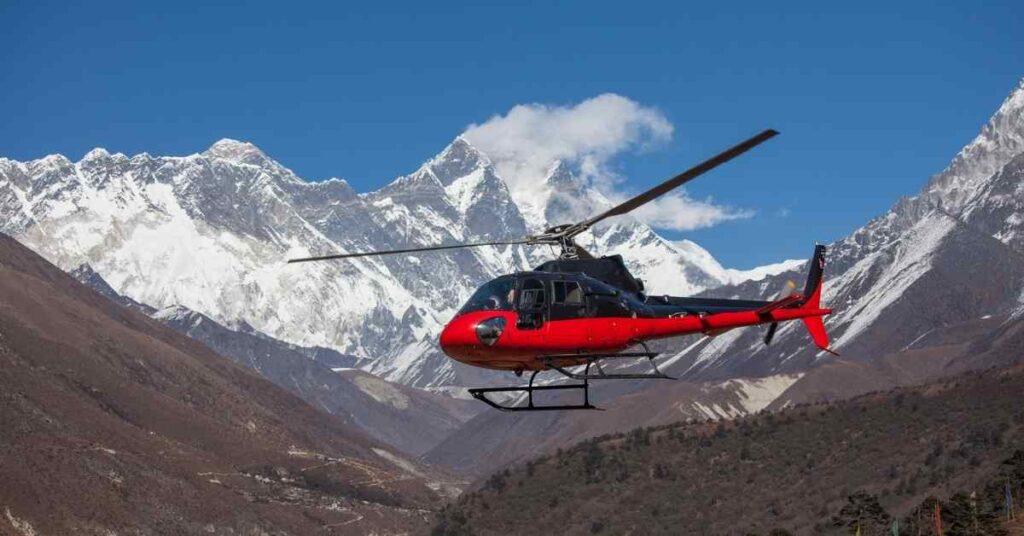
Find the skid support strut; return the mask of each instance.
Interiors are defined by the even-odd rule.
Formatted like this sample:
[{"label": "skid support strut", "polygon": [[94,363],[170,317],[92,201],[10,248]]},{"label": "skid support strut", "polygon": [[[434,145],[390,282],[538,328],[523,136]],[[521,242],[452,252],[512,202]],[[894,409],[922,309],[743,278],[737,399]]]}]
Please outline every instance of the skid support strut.
[{"label": "skid support strut", "polygon": [[[586,379],[580,384],[534,386],[533,383],[536,376],[540,371],[535,371],[531,374],[528,387],[501,387],[468,389],[471,396],[497,409],[504,411],[530,411],[599,409],[589,403],[589,384]],[[538,405],[534,403],[533,395],[535,391],[570,391],[573,390],[583,390],[583,404],[570,404]],[[496,393],[523,393],[527,393],[527,406],[513,406],[505,405],[488,398],[487,394]]]},{"label": "skid support strut", "polygon": [[[637,341],[645,351],[613,354],[594,354],[590,355],[570,354],[545,356],[540,359],[547,369],[554,370],[571,379],[580,380],[582,383],[570,384],[534,386],[534,379],[540,371],[532,372],[527,387],[501,387],[469,389],[471,396],[497,409],[504,411],[527,411],[599,409],[589,402],[589,380],[639,379],[673,379],[660,371],[653,359],[659,354],[653,352],[641,341]],[[605,359],[629,359],[646,358],[653,371],[645,373],[606,373],[601,366],[601,361]],[[583,401],[579,404],[560,404],[540,405],[534,403],[534,391],[569,391],[583,390]],[[491,393],[526,393],[526,405],[513,406],[498,402],[488,397]],[[578,361],[585,360],[585,367],[582,373],[573,372],[558,364],[567,361]],[[591,373],[592,366],[596,369],[596,373]]]}]

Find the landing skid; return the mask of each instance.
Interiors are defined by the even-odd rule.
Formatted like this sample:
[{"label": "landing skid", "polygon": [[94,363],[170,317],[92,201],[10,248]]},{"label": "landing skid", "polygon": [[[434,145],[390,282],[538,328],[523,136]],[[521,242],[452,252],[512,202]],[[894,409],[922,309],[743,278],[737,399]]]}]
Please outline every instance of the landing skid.
[{"label": "landing skid", "polygon": [[[583,381],[578,384],[534,386],[534,379],[540,371],[532,372],[527,387],[502,387],[469,389],[470,395],[494,408],[504,411],[594,410],[601,410],[589,402],[589,380],[642,379],[675,379],[659,371],[654,359],[658,354],[649,351],[646,345],[640,342],[645,351],[613,354],[594,354],[590,355],[568,354],[545,356],[540,359],[547,369],[554,370],[571,379]],[[601,366],[600,362],[605,359],[628,359],[631,358],[646,358],[652,369],[650,373],[606,373]],[[538,405],[534,403],[533,395],[534,391],[570,391],[572,390],[583,390],[583,400],[581,404],[566,404]],[[490,393],[523,393],[527,393],[527,404],[518,406],[503,405],[487,397]],[[575,373],[555,364],[561,361],[586,359],[586,365],[583,373]],[[596,373],[591,373],[592,366],[596,369]]]},{"label": "landing skid", "polygon": [[[581,384],[540,386],[533,386],[534,379],[540,371],[534,371],[530,377],[528,387],[502,387],[469,389],[470,395],[494,408],[503,411],[534,411],[557,410],[580,410],[584,409],[597,410],[598,408],[589,403],[589,385],[586,379]],[[583,390],[583,404],[535,405],[532,394],[536,391],[568,391],[571,390]],[[503,405],[487,397],[488,393],[521,393],[526,392],[528,402],[526,406],[513,406]]]}]

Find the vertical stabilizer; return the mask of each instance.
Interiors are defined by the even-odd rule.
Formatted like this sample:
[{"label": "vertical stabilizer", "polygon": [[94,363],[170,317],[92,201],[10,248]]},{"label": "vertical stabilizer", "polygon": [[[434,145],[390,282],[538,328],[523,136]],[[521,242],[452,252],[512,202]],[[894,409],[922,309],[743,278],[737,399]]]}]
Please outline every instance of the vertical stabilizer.
[{"label": "vertical stabilizer", "polygon": [[813,308],[819,308],[825,261],[826,246],[822,245],[816,245],[813,256],[811,260],[808,276],[803,294],[805,297],[802,307]]},{"label": "vertical stabilizer", "polygon": [[[816,245],[812,259],[804,292],[804,300],[799,307],[809,309],[820,309],[826,249],[825,245]],[[830,341],[821,315],[803,317],[802,320],[817,347],[825,351],[838,356],[829,346]]]}]

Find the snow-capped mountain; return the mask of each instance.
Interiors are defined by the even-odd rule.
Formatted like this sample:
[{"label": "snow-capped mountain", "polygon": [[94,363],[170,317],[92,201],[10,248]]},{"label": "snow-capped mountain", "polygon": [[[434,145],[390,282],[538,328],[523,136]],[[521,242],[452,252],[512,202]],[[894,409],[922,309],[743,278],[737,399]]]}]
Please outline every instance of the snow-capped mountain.
[{"label": "snow-capped mountain", "polygon": [[[928,336],[955,324],[993,316],[1021,314],[1024,309],[1024,142],[1024,80],[1003,103],[976,138],[962,150],[945,170],[930,179],[919,195],[899,200],[889,211],[829,247],[823,303],[836,311],[825,322],[836,348],[848,359],[869,359],[915,346]],[[669,359],[668,369],[687,378],[726,378],[747,375],[757,376],[804,369],[827,356],[811,345],[802,326],[794,323],[780,328],[773,344],[767,348],[762,341],[763,331],[737,330],[712,338],[674,345],[684,349]],[[802,269],[736,285],[724,286],[708,292],[713,295],[772,298],[789,278],[801,282],[806,270]]]},{"label": "snow-capped mountain", "polygon": [[[457,386],[487,381],[487,373],[452,363],[436,348],[436,335],[445,322],[477,286],[499,274],[528,269],[551,256],[547,249],[510,246],[288,265],[286,258],[338,252],[410,247],[489,239],[516,238],[550,225],[578,220],[611,204],[561,162],[554,162],[542,184],[544,196],[518,203],[488,157],[460,137],[414,172],[372,192],[358,194],[343,180],[305,181],[249,143],[223,139],[202,153],[181,157],[128,156],[96,148],[76,163],[58,154],[25,163],[0,158],[0,231],[13,235],[65,270],[88,262],[119,294],[158,309],[179,304],[229,326],[247,325],[283,341],[304,346],[321,346],[374,359],[371,371],[392,380],[421,387]],[[643,224],[624,216],[580,237],[581,244],[598,254],[621,253],[653,293],[688,294],[735,281],[742,276],[724,269],[694,243],[673,244]]]}]

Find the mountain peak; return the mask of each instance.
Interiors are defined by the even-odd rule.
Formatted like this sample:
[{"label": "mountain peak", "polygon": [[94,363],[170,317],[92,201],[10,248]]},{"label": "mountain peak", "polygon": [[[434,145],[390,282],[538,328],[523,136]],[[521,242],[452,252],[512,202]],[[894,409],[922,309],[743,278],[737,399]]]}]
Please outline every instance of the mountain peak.
[{"label": "mountain peak", "polygon": [[475,147],[463,136],[459,136],[440,153],[426,163],[424,167],[428,167],[443,185],[447,186],[456,180],[469,174],[476,169],[483,167],[491,167],[492,163],[489,158]]},{"label": "mountain peak", "polygon": [[109,152],[105,149],[101,147],[94,148],[84,155],[83,160],[87,161],[92,160],[107,158],[111,156]]},{"label": "mountain peak", "polygon": [[961,150],[946,169],[932,178],[927,189],[931,193],[940,196],[944,202],[953,207],[957,207],[972,195],[987,178],[992,176],[1015,156],[1024,151],[1024,79],[1022,79],[1010,93],[982,129],[975,139]]},{"label": "mountain peak", "polygon": [[461,135],[459,135],[451,142],[442,154],[450,153],[453,155],[466,155],[474,158],[481,159],[487,163],[491,162],[484,153],[474,146],[468,139]]},{"label": "mountain peak", "polygon": [[113,288],[94,270],[90,264],[86,263],[82,263],[76,268],[68,272],[73,278],[99,292],[109,298],[116,294]]},{"label": "mountain peak", "polygon": [[49,154],[40,159],[29,162],[26,164],[33,168],[52,169],[69,168],[74,164],[62,154]]},{"label": "mountain peak", "polygon": [[169,324],[176,322],[180,324],[192,323],[194,325],[201,323],[205,316],[184,306],[175,304],[163,308],[155,312],[152,316],[153,318]]},{"label": "mountain peak", "polygon": [[266,154],[253,144],[249,142],[240,141],[228,138],[224,138],[216,142],[207,149],[203,154],[210,157],[220,158],[226,160],[234,162],[260,166],[273,162]]},{"label": "mountain peak", "polygon": [[550,185],[554,187],[558,190],[567,190],[565,189],[578,190],[583,186],[578,178],[572,172],[568,165],[563,160],[556,160],[550,167],[545,180]]}]

